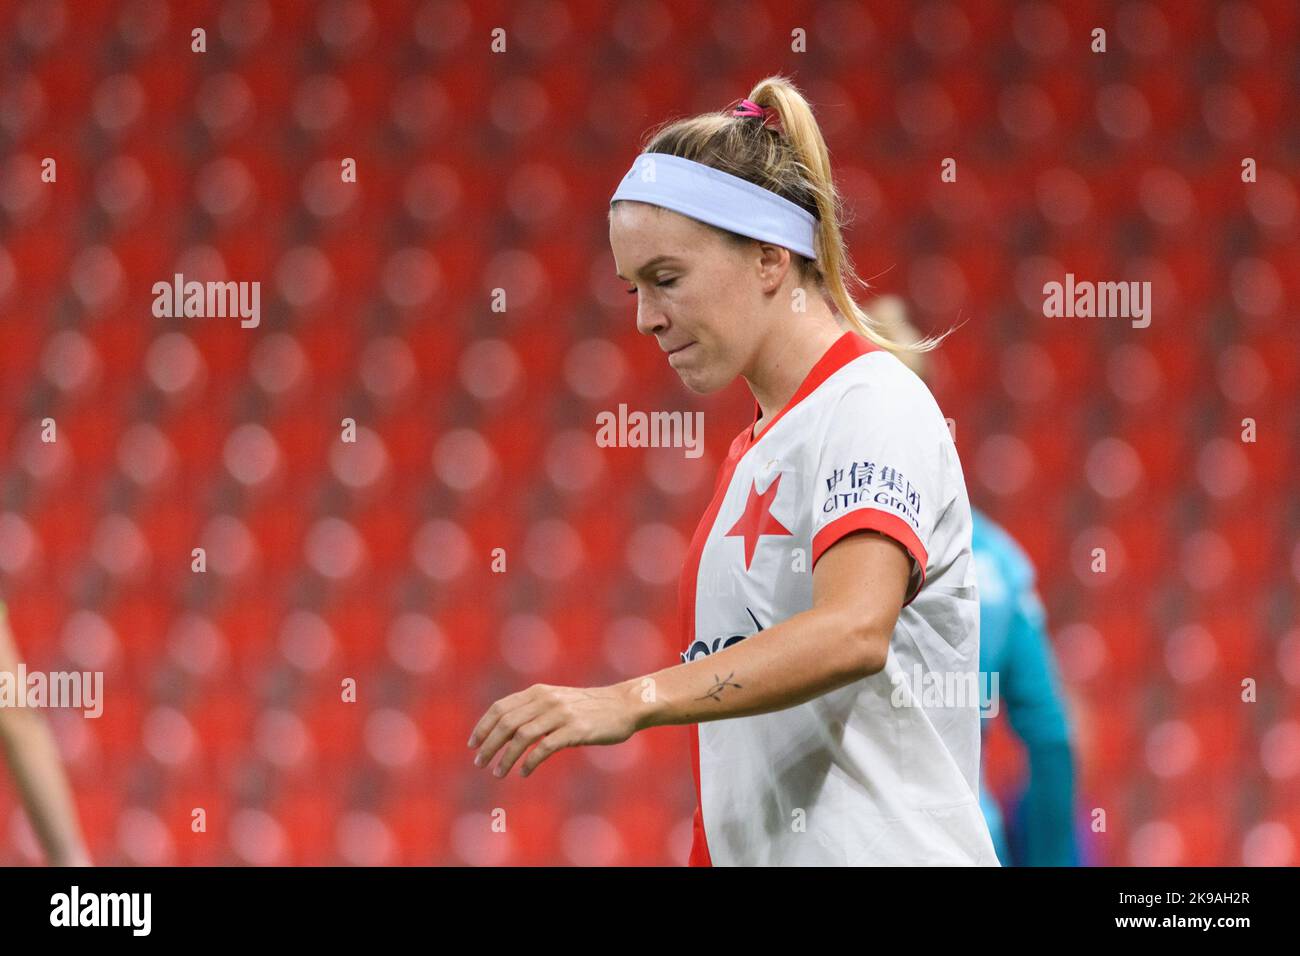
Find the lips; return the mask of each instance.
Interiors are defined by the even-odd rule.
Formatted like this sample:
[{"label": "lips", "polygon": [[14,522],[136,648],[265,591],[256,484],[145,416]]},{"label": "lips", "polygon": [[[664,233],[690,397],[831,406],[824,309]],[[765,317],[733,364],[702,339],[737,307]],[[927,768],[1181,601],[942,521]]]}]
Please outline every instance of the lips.
[{"label": "lips", "polygon": [[670,356],[678,353],[696,343],[687,343],[666,353]]}]

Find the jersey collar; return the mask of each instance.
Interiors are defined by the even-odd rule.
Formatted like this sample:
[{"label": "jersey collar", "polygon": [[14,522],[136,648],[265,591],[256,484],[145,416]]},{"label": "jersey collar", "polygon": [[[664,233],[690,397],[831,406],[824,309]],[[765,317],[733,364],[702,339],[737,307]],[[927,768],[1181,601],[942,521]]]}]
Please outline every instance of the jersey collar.
[{"label": "jersey collar", "polygon": [[[760,435],[760,439],[770,431],[784,415],[797,405],[833,374],[849,362],[862,355],[875,351],[880,351],[879,347],[855,331],[850,330],[844,332],[826,351],[814,365],[786,404],[769,423]],[[742,435],[744,441],[739,453],[743,454],[757,441],[753,436],[754,428],[761,416],[761,407],[755,398],[753,419]]]}]

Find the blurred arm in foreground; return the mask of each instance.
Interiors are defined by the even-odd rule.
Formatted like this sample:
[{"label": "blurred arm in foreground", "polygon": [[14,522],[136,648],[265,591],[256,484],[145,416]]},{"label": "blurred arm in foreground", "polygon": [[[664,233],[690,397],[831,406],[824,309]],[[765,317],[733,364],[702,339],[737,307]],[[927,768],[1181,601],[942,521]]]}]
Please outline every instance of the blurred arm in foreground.
[{"label": "blurred arm in foreground", "polygon": [[[7,707],[0,700],[0,748],[11,769],[29,820],[50,864],[56,866],[90,866],[91,861],[79,824],[71,791],[54,738],[43,715],[29,708]],[[14,681],[20,657],[9,626],[4,604],[0,602],[0,674],[10,675],[8,680]],[[15,688],[16,693],[25,693],[25,688]]]}]

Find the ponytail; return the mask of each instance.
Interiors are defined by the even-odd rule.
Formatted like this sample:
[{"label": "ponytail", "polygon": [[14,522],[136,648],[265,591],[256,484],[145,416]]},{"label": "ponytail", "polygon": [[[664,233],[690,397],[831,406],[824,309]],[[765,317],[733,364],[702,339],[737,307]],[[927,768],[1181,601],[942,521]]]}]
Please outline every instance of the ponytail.
[{"label": "ponytail", "polygon": [[816,261],[797,255],[803,275],[813,274],[841,321],[873,343],[894,352],[929,352],[955,330],[909,342],[894,341],[857,303],[855,293],[865,292],[870,286],[857,275],[842,236],[843,203],[833,180],[828,150],[809,102],[789,78],[779,74],[763,78],[752,89],[747,98],[768,113],[762,123],[724,111],[671,121],[652,131],[643,152],[667,153],[704,163],[767,188],[813,213],[818,219],[815,236]]}]

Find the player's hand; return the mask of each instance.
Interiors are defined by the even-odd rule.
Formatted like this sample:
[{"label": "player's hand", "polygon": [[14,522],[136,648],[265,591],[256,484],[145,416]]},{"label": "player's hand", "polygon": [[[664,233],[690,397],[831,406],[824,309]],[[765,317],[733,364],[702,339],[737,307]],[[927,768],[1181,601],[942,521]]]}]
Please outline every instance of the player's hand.
[{"label": "player's hand", "polygon": [[526,776],[553,753],[566,747],[586,745],[609,745],[623,742],[639,729],[638,696],[622,685],[592,688],[578,688],[536,684],[525,690],[500,699],[491,705],[475,726],[468,743],[471,748],[483,742],[474,765],[488,767],[497,751],[503,750],[495,775],[503,778],[528,747],[538,743],[521,765],[521,776]]}]

